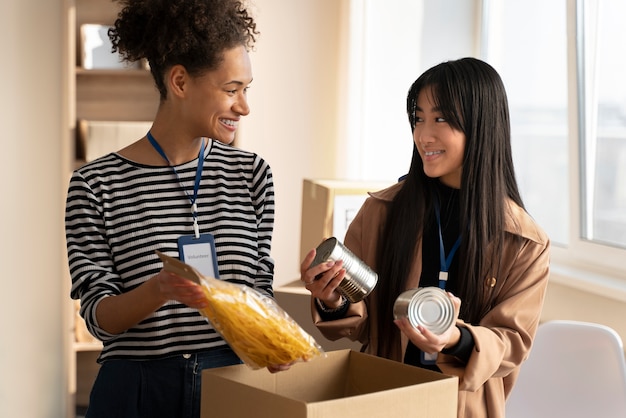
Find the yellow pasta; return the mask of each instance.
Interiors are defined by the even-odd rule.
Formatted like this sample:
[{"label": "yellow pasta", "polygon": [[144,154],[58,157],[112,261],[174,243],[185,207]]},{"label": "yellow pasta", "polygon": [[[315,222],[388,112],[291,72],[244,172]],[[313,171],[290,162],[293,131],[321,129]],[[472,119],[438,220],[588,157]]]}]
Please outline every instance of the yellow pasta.
[{"label": "yellow pasta", "polygon": [[271,299],[248,287],[203,277],[202,282],[203,289],[210,305],[201,311],[244,362],[253,368],[262,368],[271,365],[287,364],[299,361],[306,361],[323,354],[321,347],[292,319]]},{"label": "yellow pasta", "polygon": [[307,361],[317,356],[324,355],[322,348],[272,299],[247,286],[239,285],[203,276],[192,267],[181,261],[156,251],[163,262],[165,270],[186,278],[202,286],[209,303],[208,307],[200,311],[211,323],[240,358],[249,366],[256,369],[274,365],[288,364],[298,361]]}]

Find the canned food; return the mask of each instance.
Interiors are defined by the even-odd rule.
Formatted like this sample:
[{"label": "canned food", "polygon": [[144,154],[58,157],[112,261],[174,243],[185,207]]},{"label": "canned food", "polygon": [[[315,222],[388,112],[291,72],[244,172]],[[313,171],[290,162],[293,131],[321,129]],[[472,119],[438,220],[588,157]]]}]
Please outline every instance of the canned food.
[{"label": "canned food", "polygon": [[447,295],[442,289],[435,287],[426,287],[422,288],[408,290],[399,295],[394,304],[393,312],[395,320],[406,316],[414,328],[421,325],[435,334],[439,335],[446,331],[454,322],[454,305]]},{"label": "canned food", "polygon": [[361,301],[373,290],[377,283],[378,276],[375,272],[334,237],[331,237],[321,243],[316,250],[316,255],[310,267],[329,261],[343,261],[343,267],[346,272],[344,277],[337,289],[346,299],[353,303]]}]

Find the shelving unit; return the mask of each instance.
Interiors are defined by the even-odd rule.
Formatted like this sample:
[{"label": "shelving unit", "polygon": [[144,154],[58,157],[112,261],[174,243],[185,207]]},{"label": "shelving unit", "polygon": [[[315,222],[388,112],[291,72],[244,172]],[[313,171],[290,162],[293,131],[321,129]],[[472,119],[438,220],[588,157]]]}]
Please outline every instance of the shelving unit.
[{"label": "shelving unit", "polygon": [[[66,0],[66,10],[69,57],[75,57],[74,63],[69,65],[70,70],[68,86],[69,106],[68,129],[72,138],[77,138],[79,120],[94,121],[117,121],[124,122],[153,120],[157,110],[159,99],[158,92],[155,87],[149,70],[142,68],[106,69],[85,69],[81,66],[82,58],[81,25],[86,24],[113,25],[118,13],[119,4],[110,0]],[[100,342],[88,341],[80,336],[85,334],[84,325],[78,320],[74,319],[71,329],[70,375],[69,390],[74,396],[76,405],[82,407],[87,405],[90,390],[99,367],[96,360],[102,346]],[[76,160],[74,167],[80,166],[84,161]]]},{"label": "shelving unit", "polygon": [[[112,26],[118,14],[119,4],[110,0],[67,0],[70,26],[70,48],[74,50],[71,56],[75,57],[73,69],[70,79],[70,108],[70,125],[76,139],[78,121],[111,121],[128,122],[153,120],[158,107],[159,97],[150,72],[144,65],[137,65],[131,68],[109,69],[86,69],[82,67],[83,50],[81,28],[85,24]],[[78,161],[76,165],[80,165],[85,161]]]},{"label": "shelving unit", "polygon": [[158,95],[150,71],[143,69],[109,70],[87,70],[77,67],[76,72],[76,119],[111,121],[138,121],[152,120],[155,114],[158,103]]}]

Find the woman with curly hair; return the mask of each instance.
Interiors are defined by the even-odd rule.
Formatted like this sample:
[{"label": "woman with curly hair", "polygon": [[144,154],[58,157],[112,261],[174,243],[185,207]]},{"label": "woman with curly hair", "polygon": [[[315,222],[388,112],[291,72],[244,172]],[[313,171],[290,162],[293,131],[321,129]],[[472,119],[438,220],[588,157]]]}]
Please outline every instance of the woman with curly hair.
[{"label": "woman with curly hair", "polygon": [[[364,301],[351,303],[335,290],[346,274],[341,262],[312,265],[316,250],[311,250],[301,264],[301,279],[314,297],[312,312],[315,323],[324,335],[331,340],[346,337],[362,343],[364,352],[459,377],[458,417],[504,417],[505,401],[513,386],[522,363],[528,355],[539,321],[549,274],[549,238],[524,209],[514,174],[511,149],[508,103],[504,87],[498,73],[488,64],[473,57],[439,64],[423,73],[410,88],[407,100],[408,119],[413,133],[413,155],[409,172],[401,181],[387,189],[371,194],[350,226],[343,243],[358,257],[378,272],[378,285]],[[394,303],[402,292],[419,287],[437,287],[445,290],[454,312],[450,327],[434,332],[422,323],[414,327],[407,318],[394,319]]]},{"label": "woman with curly hair", "polygon": [[[209,260],[196,266],[223,280],[246,285],[272,298],[274,263],[270,253],[274,219],[274,186],[270,167],[260,156],[230,146],[241,118],[249,113],[247,91],[253,77],[248,52],[258,36],[255,22],[242,2],[234,0],[122,0],[119,15],[109,33],[114,47],[128,62],[146,58],[161,98],[150,132],[127,147],[96,159],[75,171],[70,181],[66,207],[66,240],[72,282],[71,297],[81,301],[81,313],[90,332],[104,343],[99,359],[100,369],[92,390],[87,417],[124,418],[199,417],[201,370],[242,362],[198,311],[207,303],[200,286],[165,271],[156,251],[188,261]],[[271,372],[288,367],[276,365]]]}]

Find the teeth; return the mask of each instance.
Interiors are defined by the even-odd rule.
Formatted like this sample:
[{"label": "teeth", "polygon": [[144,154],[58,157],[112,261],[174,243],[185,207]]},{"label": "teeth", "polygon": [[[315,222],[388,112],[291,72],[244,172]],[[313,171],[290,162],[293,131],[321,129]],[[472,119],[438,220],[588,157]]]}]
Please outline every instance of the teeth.
[{"label": "teeth", "polygon": [[425,152],[425,156],[431,156],[443,153],[443,151],[431,151],[429,152]]},{"label": "teeth", "polygon": [[227,125],[234,127],[236,127],[238,122],[231,120],[222,119],[222,122]]}]

